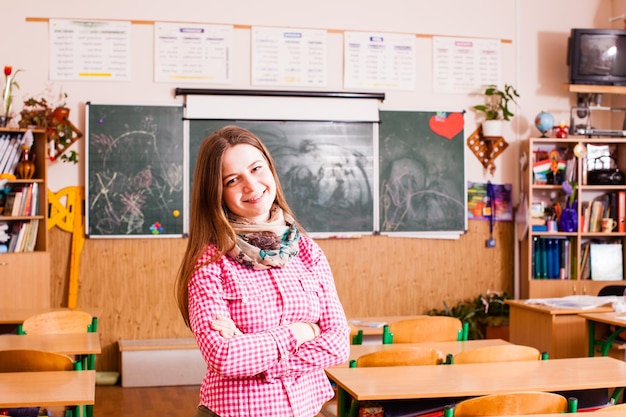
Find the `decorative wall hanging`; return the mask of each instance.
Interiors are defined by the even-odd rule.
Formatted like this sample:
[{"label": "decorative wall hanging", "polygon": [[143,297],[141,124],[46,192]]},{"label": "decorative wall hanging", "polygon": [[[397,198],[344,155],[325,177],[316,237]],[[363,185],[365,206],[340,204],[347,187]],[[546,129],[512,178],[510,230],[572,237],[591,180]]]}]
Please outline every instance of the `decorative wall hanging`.
[{"label": "decorative wall hanging", "polygon": [[480,126],[467,138],[467,145],[478,159],[486,170],[492,175],[494,174],[496,166],[494,161],[508,146],[508,144],[503,137],[493,137],[487,138],[482,135],[482,127]]}]

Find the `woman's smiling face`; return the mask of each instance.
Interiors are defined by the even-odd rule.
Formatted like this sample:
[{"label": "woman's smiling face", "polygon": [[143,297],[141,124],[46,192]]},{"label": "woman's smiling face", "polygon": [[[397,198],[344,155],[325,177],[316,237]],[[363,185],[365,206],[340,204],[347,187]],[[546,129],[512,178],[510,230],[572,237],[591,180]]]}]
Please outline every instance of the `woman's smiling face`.
[{"label": "woman's smiling face", "polygon": [[222,169],[223,200],[230,211],[238,216],[250,219],[257,223],[268,221],[270,210],[276,198],[276,184],[270,168],[262,153],[255,147],[245,144],[240,144],[230,148],[223,154]]}]

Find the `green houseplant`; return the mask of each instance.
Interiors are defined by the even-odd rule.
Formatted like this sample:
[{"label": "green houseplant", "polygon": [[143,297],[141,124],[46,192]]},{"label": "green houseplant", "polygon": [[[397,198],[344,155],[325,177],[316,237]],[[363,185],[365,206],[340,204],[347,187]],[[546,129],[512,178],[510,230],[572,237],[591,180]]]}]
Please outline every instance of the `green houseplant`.
[{"label": "green houseplant", "polygon": [[471,299],[461,300],[455,305],[451,307],[444,301],[444,309],[432,309],[427,312],[428,315],[442,315],[455,317],[468,324],[468,335],[469,339],[485,339],[488,327],[499,327],[508,326],[509,312],[509,305],[504,302],[511,297],[505,292],[498,292],[488,290],[485,294],[481,294]]},{"label": "green houseplant", "polygon": [[520,97],[516,89],[509,84],[505,84],[502,90],[495,85],[491,85],[487,86],[483,93],[485,103],[476,105],[472,108],[480,114],[484,115],[484,120],[482,124],[483,136],[490,137],[501,136],[503,121],[510,121],[514,114],[510,108],[510,104],[517,104],[516,99]]}]

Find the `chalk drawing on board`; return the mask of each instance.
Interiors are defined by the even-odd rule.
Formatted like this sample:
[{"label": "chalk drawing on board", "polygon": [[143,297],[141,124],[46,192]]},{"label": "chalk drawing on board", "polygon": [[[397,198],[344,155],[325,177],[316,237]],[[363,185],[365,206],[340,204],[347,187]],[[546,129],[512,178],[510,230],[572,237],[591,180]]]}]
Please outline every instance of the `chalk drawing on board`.
[{"label": "chalk drawing on board", "polygon": [[397,111],[380,111],[379,146],[380,222],[380,233],[462,232],[466,231],[466,198],[464,168],[464,141],[463,136],[464,118],[462,113]]},{"label": "chalk drawing on board", "polygon": [[373,196],[374,124],[370,122],[359,123],[294,121],[278,122],[272,121],[190,120],[190,178],[193,178],[196,151],[205,137],[215,130],[229,124],[235,124],[246,128],[258,135],[268,148],[274,160],[288,203],[305,229],[312,234],[353,234],[372,233],[374,229],[374,203]]},{"label": "chalk drawing on board", "polygon": [[144,106],[87,104],[87,193],[86,228],[88,237],[140,237],[179,236],[183,235],[184,135],[181,106]]}]

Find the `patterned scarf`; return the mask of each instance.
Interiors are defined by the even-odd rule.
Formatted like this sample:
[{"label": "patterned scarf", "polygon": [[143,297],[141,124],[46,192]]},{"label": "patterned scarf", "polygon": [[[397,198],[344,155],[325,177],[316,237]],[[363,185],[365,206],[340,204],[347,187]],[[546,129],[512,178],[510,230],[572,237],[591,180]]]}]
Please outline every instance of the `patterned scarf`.
[{"label": "patterned scarf", "polygon": [[266,223],[260,224],[252,223],[246,219],[229,213],[229,221],[237,236],[236,246],[227,254],[232,258],[248,268],[256,270],[262,270],[274,267],[283,267],[293,259],[298,253],[298,244],[300,233],[293,218],[287,214],[278,206],[274,205],[270,211],[270,218]]}]

